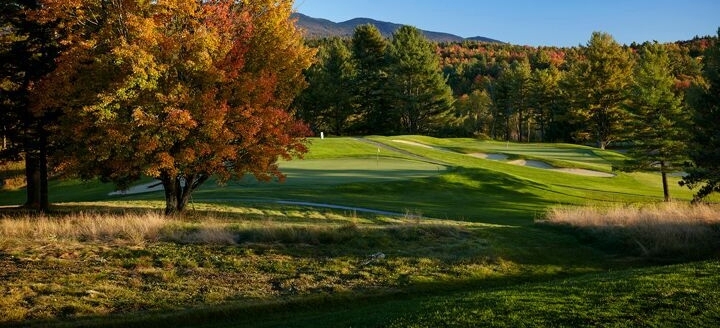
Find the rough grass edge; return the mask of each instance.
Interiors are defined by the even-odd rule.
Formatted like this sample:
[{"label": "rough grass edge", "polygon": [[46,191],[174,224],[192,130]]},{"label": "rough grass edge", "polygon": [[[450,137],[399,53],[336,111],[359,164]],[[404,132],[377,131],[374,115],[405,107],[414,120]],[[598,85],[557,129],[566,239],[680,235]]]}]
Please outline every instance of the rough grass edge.
[{"label": "rough grass edge", "polygon": [[603,247],[649,258],[662,259],[698,259],[712,257],[720,257],[720,206],[702,204],[694,205],[676,202],[657,204],[629,205],[610,207],[589,206],[583,207],[558,207],[550,209],[543,218],[536,223],[572,229],[583,240]]},{"label": "rough grass edge", "polygon": [[468,233],[463,227],[452,224],[442,224],[435,222],[422,220],[420,213],[410,211],[403,221],[377,227],[360,225],[355,221],[342,224],[322,222],[315,224],[292,224],[285,222],[276,222],[270,219],[257,222],[233,219],[229,220],[211,216],[189,219],[167,217],[157,211],[143,211],[142,212],[115,214],[99,212],[80,212],[57,215],[22,213],[12,216],[0,215],[0,248],[4,240],[31,241],[43,243],[59,241],[90,242],[99,242],[117,244],[143,245],[147,243],[164,242],[183,244],[231,245],[246,243],[265,243],[308,244],[312,245],[345,243],[354,240],[371,238],[380,239],[388,237],[406,240],[414,240],[430,236],[441,237],[458,237]]}]

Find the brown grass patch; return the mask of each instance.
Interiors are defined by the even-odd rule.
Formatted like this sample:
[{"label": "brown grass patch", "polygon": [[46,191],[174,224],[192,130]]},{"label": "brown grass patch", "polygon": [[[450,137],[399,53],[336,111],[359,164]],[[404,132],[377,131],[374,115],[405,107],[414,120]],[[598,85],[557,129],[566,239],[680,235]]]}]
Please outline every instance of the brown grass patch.
[{"label": "brown grass patch", "polygon": [[541,223],[571,227],[581,232],[591,240],[612,247],[631,251],[647,257],[678,257],[693,258],[717,255],[720,250],[720,207],[709,205],[692,205],[681,203],[603,208],[599,207],[557,208],[551,209]]},{"label": "brown grass patch", "polygon": [[4,164],[0,164],[0,189],[9,190],[16,190],[26,186],[26,182],[24,172],[24,162],[9,162]]},{"label": "brown grass patch", "polygon": [[168,220],[162,214],[155,212],[115,215],[100,213],[91,213],[81,212],[57,217],[41,215],[27,215],[20,217],[0,217],[0,236],[7,238],[33,240],[116,241],[120,240],[140,244],[146,241],[158,240],[160,231],[166,226]]}]

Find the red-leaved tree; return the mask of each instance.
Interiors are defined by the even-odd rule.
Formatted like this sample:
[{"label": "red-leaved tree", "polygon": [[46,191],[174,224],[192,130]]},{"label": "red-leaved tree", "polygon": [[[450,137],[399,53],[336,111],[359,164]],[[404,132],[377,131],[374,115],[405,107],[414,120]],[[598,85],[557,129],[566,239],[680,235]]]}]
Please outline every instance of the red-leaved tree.
[{"label": "red-leaved tree", "polygon": [[290,19],[292,2],[271,0],[218,0],[208,1],[186,0],[45,0],[43,10],[37,12],[37,20],[60,20],[69,50],[59,57],[57,69],[37,87],[38,109],[59,108],[63,114],[60,129],[53,132],[62,145],[57,164],[60,171],[77,174],[84,178],[100,177],[124,187],[146,174],[161,180],[165,190],[166,214],[182,213],[193,191],[212,176],[223,182],[252,172],[259,180],[284,179],[276,164],[279,158],[289,159],[306,151],[304,138],[308,133],[307,127],[287,112],[290,103],[304,86],[302,71],[310,65],[312,51],[304,45],[301,36]]}]

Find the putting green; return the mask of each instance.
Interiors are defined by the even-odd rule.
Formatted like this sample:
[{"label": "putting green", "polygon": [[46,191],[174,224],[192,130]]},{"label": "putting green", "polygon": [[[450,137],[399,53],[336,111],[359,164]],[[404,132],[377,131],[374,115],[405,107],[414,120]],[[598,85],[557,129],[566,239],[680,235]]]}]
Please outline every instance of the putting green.
[{"label": "putting green", "polygon": [[281,171],[288,177],[284,183],[259,183],[250,175],[237,182],[233,182],[229,185],[262,187],[285,186],[298,186],[335,185],[359,182],[376,182],[402,180],[434,176],[446,172],[448,167],[422,161],[383,157],[371,158],[353,158],[306,160],[297,160],[281,163]]}]

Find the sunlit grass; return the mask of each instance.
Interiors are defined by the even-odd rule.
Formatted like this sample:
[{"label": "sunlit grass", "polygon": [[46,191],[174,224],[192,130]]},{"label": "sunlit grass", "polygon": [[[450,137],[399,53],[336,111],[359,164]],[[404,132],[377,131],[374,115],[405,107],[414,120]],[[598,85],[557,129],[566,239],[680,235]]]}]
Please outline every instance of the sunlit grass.
[{"label": "sunlit grass", "polygon": [[[677,262],[717,256],[698,247],[693,232],[718,229],[711,219],[698,230],[689,229],[697,220],[679,223],[682,230],[667,222],[665,231],[658,231],[653,217],[640,224],[629,219],[567,228],[570,223],[534,224],[550,209],[595,205],[597,217],[606,217],[608,207],[654,203],[663,199],[659,176],[646,173],[619,173],[612,178],[578,176],[471,157],[470,152],[503,152],[518,158],[532,158],[559,165],[606,170],[623,155],[582,146],[499,143],[474,140],[405,136],[369,138],[389,145],[382,147],[352,138],[314,139],[307,161],[281,162],[290,179],[284,184],[262,184],[233,181],[222,186],[210,181],[195,193],[184,216],[169,219],[159,215],[164,205],[162,193],[110,197],[113,186],[97,182],[53,181],[51,187],[52,210],[44,216],[28,216],[20,211],[4,209],[0,225],[0,271],[5,283],[0,286],[0,324],[67,325],[166,326],[201,324],[207,326],[449,326],[598,325],[627,324],[626,317],[644,316],[634,323],[653,325],[673,317],[672,309],[687,310],[686,304],[706,312],[717,308],[699,302],[718,303],[716,292],[698,289],[685,295],[662,284],[676,278],[684,291],[692,289],[691,271],[699,273],[702,286],[714,283],[703,274],[717,267],[715,263],[679,266],[661,272],[652,267],[635,271],[626,270],[658,260]],[[293,200],[377,209],[406,215],[376,215],[355,211],[280,204],[276,200]],[[646,237],[655,234],[672,246],[690,240],[691,248],[663,250]],[[23,190],[0,193],[1,204],[20,204]],[[670,193],[680,201],[689,200],[692,192],[677,186],[673,177]],[[435,146],[430,148],[397,143],[396,138]],[[645,316],[643,306],[668,309]],[[592,214],[567,212],[566,217],[591,218]],[[595,314],[590,309],[598,304],[613,304]],[[623,299],[652,299],[629,306]],[[646,213],[625,211],[637,220]],[[658,295],[670,295],[667,303],[658,301]],[[631,289],[621,279],[631,281],[639,288]],[[680,206],[675,213],[692,212]],[[640,283],[647,274],[652,283]],[[578,304],[565,314],[559,312]]]},{"label": "sunlit grass", "polygon": [[690,205],[686,203],[652,204],[616,207],[592,207],[552,208],[541,222],[550,224],[573,227],[597,242],[605,245],[629,250],[639,255],[654,257],[665,257],[700,258],[713,254],[720,254],[720,206]]},{"label": "sunlit grass", "polygon": [[52,217],[30,214],[20,217],[0,217],[0,236],[7,239],[14,239],[38,241],[58,240],[89,241],[110,241],[121,240],[139,244],[148,241],[158,240],[160,231],[167,225],[168,219],[158,212],[151,212],[139,214],[112,215],[80,212],[58,217]]},{"label": "sunlit grass", "polygon": [[19,161],[17,162],[8,162],[0,165],[0,190],[16,190],[24,187],[26,183],[25,179],[24,170],[24,163]]}]

